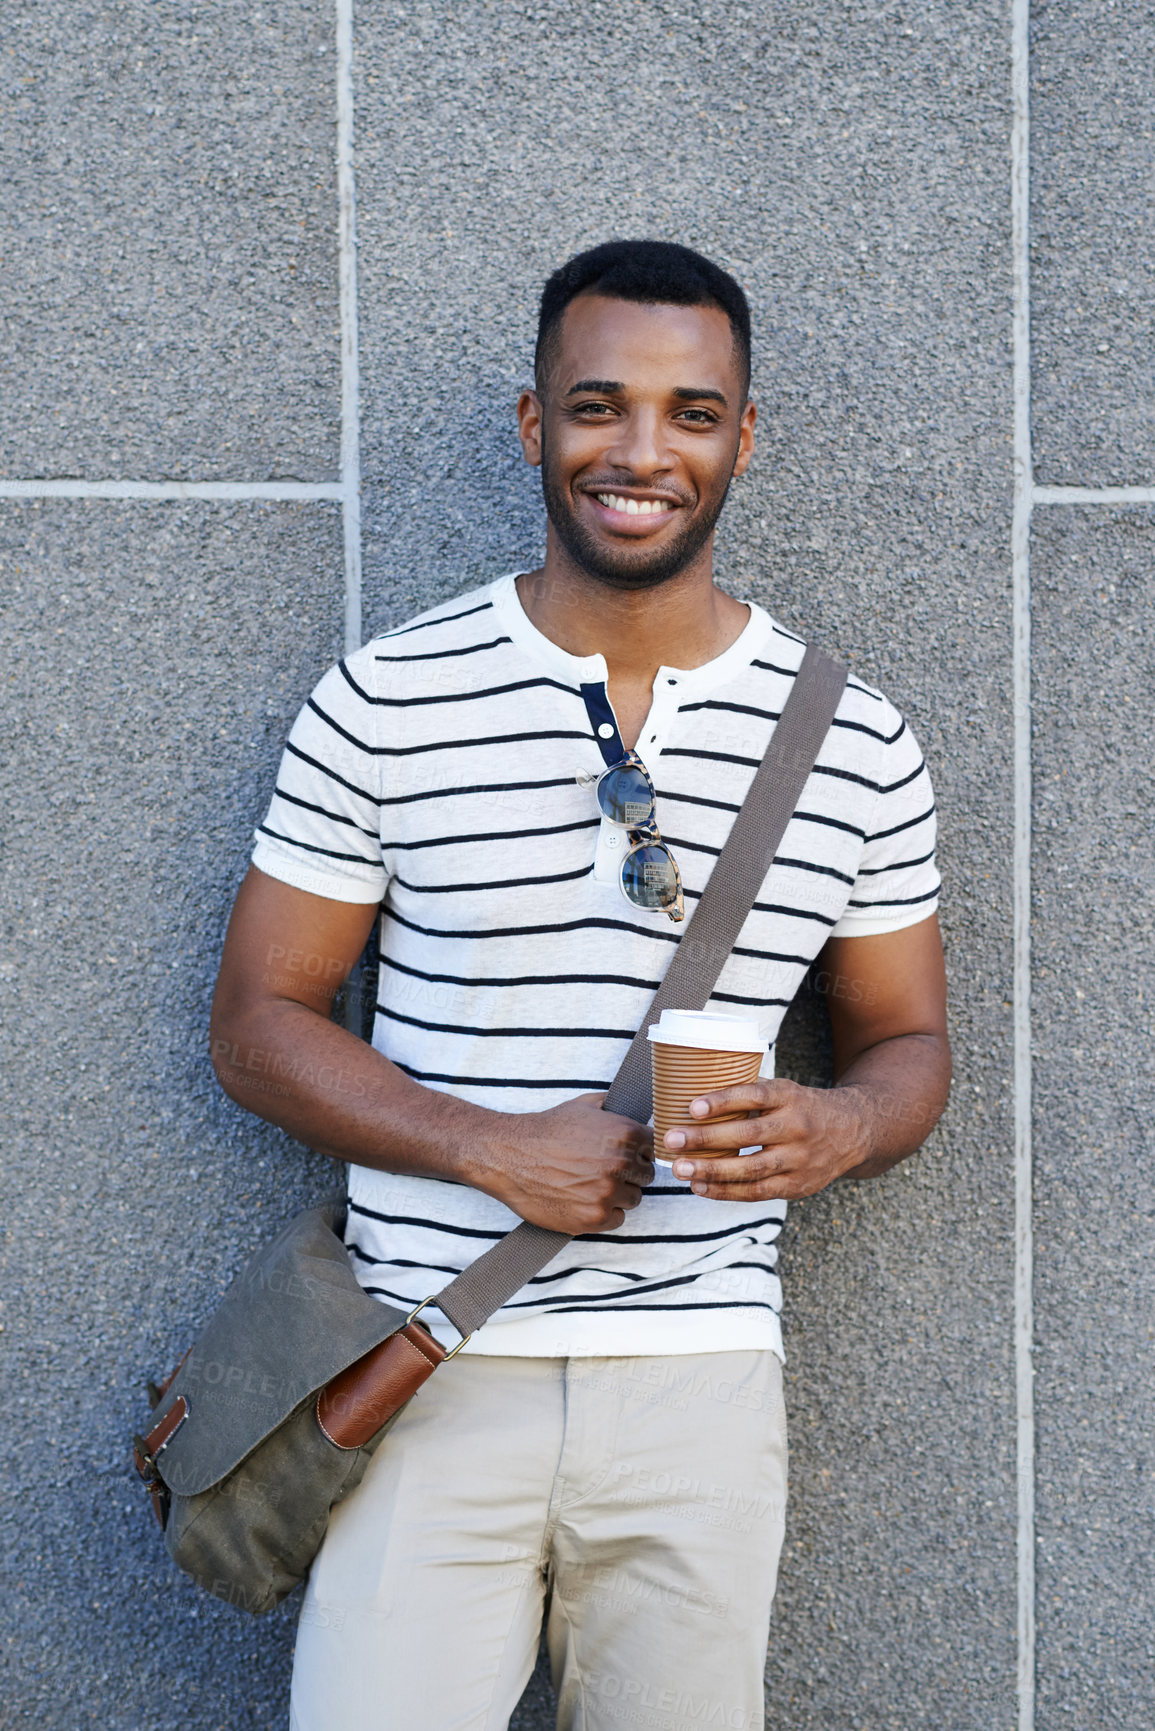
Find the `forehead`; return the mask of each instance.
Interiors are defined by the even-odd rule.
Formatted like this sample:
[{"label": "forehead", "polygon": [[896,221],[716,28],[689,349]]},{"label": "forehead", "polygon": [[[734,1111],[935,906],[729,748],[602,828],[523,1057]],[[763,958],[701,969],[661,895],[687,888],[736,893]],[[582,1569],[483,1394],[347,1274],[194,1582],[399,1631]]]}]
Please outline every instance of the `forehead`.
[{"label": "forehead", "polygon": [[558,392],[563,395],[578,379],[589,378],[618,381],[629,390],[668,390],[689,386],[711,386],[731,395],[740,384],[739,367],[731,325],[720,307],[638,303],[585,292],[569,303],[562,317],[553,375]]}]

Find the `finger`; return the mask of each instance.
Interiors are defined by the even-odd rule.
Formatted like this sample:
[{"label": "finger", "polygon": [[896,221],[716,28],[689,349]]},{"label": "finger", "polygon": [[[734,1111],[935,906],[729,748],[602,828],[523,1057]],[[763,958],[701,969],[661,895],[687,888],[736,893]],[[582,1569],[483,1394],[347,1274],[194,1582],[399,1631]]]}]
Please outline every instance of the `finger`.
[{"label": "finger", "polygon": [[757,1078],[753,1081],[714,1090],[695,1098],[690,1105],[691,1114],[696,1118],[706,1119],[715,1114],[742,1111],[774,1112],[789,1103],[794,1086],[782,1079],[770,1078]]},{"label": "finger", "polygon": [[627,1134],[617,1134],[611,1126],[607,1126],[608,1133],[601,1143],[601,1150],[609,1158],[617,1161],[623,1172],[652,1162],[654,1155],[653,1131],[647,1127],[630,1125]]},{"label": "finger", "polygon": [[759,1114],[725,1122],[681,1126],[666,1133],[664,1144],[666,1151],[692,1154],[697,1151],[709,1151],[721,1154],[741,1148],[783,1144],[795,1136],[797,1128],[792,1116],[780,1111],[771,1117]]},{"label": "finger", "polygon": [[725,1202],[765,1202],[773,1200],[794,1201],[812,1193],[787,1174],[777,1179],[769,1179],[760,1183],[724,1184],[695,1183],[692,1187],[694,1194],[708,1200],[717,1200]]},{"label": "finger", "polygon": [[692,1185],[727,1186],[758,1184],[792,1174],[796,1163],[785,1149],[766,1148],[753,1155],[728,1157],[721,1155],[695,1160],[684,1157],[674,1160],[672,1169],[675,1176],[690,1181]]}]

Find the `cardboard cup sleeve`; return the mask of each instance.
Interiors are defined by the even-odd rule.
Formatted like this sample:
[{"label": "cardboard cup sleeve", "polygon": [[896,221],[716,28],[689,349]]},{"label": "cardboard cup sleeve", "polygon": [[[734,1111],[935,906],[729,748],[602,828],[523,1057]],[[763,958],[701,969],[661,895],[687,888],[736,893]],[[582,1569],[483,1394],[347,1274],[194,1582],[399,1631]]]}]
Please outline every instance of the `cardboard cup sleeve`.
[{"label": "cardboard cup sleeve", "polygon": [[[752,1082],[759,1074],[764,1052],[727,1052],[654,1043],[652,1047],[654,1107],[654,1134],[655,1150],[659,1158],[671,1159],[670,1151],[663,1152],[663,1140],[667,1131],[698,1123],[689,1110],[691,1101],[718,1088]],[[744,1111],[710,1118],[710,1124],[734,1121],[745,1116]],[[697,1150],[694,1157],[701,1158],[710,1154],[711,1150]]]},{"label": "cardboard cup sleeve", "polygon": [[[664,1010],[659,1022],[650,1028],[653,1074],[655,1157],[668,1163],[672,1156],[662,1149],[666,1131],[700,1122],[690,1116],[689,1105],[695,1098],[719,1088],[753,1082],[758,1076],[768,1048],[760,1041],[757,1021],[711,1012]],[[744,1111],[711,1118],[711,1124],[734,1121],[745,1116]],[[702,1157],[711,1151],[699,1151],[695,1157]]]}]

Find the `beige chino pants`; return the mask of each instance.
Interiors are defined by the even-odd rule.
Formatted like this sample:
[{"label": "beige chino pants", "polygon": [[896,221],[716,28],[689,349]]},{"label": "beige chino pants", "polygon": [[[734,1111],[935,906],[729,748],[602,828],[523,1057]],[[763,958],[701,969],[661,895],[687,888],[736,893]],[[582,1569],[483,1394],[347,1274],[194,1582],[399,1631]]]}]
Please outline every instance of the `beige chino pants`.
[{"label": "beige chino pants", "polygon": [[762,1731],[763,1673],[786,1499],[786,1439],[780,1363],[768,1350],[654,1358],[542,1359],[463,1356],[444,1366],[416,1397],[381,1447],[358,1490],[336,1511],[310,1578],[299,1624],[292,1685],[291,1731],[504,1731],[534,1666],[544,1610],[561,1731],[703,1731]]}]

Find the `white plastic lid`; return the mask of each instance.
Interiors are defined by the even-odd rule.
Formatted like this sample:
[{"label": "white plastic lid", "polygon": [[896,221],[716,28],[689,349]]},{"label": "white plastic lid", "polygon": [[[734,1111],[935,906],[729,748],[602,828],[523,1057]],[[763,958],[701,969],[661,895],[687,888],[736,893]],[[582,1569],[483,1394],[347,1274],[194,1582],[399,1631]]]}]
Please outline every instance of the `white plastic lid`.
[{"label": "white plastic lid", "polygon": [[663,1009],[659,1022],[648,1028],[648,1039],[652,1042],[720,1051],[767,1052],[766,1042],[761,1039],[758,1022],[754,1019],[728,1015],[719,1012]]}]

